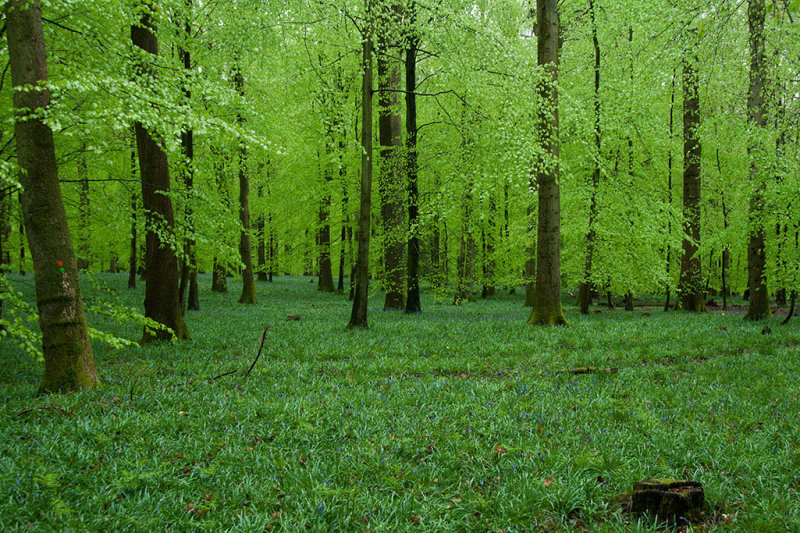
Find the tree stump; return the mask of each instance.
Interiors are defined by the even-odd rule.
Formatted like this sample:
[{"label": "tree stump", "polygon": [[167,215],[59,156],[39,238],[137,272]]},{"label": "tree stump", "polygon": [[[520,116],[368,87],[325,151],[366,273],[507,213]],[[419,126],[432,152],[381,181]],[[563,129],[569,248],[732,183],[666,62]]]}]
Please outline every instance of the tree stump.
[{"label": "tree stump", "polygon": [[704,493],[701,482],[651,478],[646,480],[634,483],[634,489],[632,499],[632,511],[636,513],[648,513],[674,523],[681,519],[692,520],[699,518],[704,504]]}]

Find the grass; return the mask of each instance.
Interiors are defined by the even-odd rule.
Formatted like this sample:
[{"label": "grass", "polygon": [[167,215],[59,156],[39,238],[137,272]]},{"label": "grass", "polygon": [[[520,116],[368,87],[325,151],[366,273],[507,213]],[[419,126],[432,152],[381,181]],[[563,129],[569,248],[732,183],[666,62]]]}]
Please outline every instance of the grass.
[{"label": "grass", "polygon": [[[240,284],[232,281],[230,295],[209,293],[210,279],[201,278],[201,312],[186,316],[193,341],[114,351],[96,344],[95,357],[104,384],[101,390],[75,395],[36,397],[42,367],[6,342],[0,348],[0,530],[213,531],[345,531],[536,530],[649,531],[660,527],[654,519],[626,514],[623,502],[633,483],[648,477],[691,478],[705,484],[707,520],[692,529],[716,531],[783,531],[800,529],[800,403],[800,358],[797,320],[784,327],[771,319],[772,335],[761,335],[762,325],[743,322],[740,314],[716,312],[697,316],[649,308],[644,312],[607,311],[584,318],[568,307],[569,328],[538,328],[523,325],[528,313],[519,294],[457,307],[424,296],[422,317],[380,312],[381,294],[371,301],[369,331],[346,331],[350,305],[345,297],[318,293],[306,278],[277,277],[274,284],[259,283],[256,307],[236,304]],[[127,291],[125,274],[102,276],[127,304],[141,306],[142,290]],[[138,341],[139,328],[90,316],[92,325]],[[265,325],[270,326],[264,353],[249,378],[243,380]],[[590,366],[619,371],[571,375],[570,369]],[[32,299],[32,278],[12,278]],[[209,379],[236,368],[237,374]],[[90,298],[101,292],[83,287]]]}]

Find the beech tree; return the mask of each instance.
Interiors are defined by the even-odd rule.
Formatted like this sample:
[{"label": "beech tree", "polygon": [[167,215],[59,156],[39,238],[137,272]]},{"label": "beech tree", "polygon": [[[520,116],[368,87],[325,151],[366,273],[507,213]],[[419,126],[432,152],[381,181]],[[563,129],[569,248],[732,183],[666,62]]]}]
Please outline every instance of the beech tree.
[{"label": "beech tree", "polygon": [[558,74],[560,43],[558,1],[554,0],[537,0],[537,16],[538,62],[546,74],[540,85],[543,105],[540,117],[545,154],[536,172],[539,206],[537,237],[536,283],[532,309],[528,324],[566,325],[561,303],[560,232],[559,149]]},{"label": "beech tree", "polygon": [[[169,339],[173,334],[180,339],[189,339],[189,334],[184,322],[181,303],[178,298],[178,281],[177,259],[174,249],[174,220],[170,190],[170,177],[167,155],[154,137],[155,133],[138,120],[135,126],[139,164],[142,186],[142,202],[147,224],[145,261],[146,281],[144,308],[146,316],[167,327],[171,332],[165,329],[152,330],[146,327],[142,339],[143,343],[158,339]],[[132,43],[146,54],[158,56],[158,41],[154,31],[150,4],[141,6],[141,21],[131,28]],[[142,65],[143,76],[154,76],[152,69]]]},{"label": "beech tree", "polygon": [[22,171],[20,176],[22,209],[36,277],[36,294],[45,363],[45,374],[39,389],[41,393],[78,391],[95,387],[98,383],[82,302],[75,258],[58,180],[55,149],[52,131],[40,114],[50,106],[45,46],[39,0],[11,0],[5,5],[6,29],[16,114],[15,127],[18,163]]}]

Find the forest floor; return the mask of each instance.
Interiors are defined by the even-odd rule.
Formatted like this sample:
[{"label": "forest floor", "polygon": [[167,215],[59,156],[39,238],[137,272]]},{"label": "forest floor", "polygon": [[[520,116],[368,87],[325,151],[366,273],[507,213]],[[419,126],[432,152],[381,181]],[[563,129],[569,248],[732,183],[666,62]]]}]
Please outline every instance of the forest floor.
[{"label": "forest floor", "polygon": [[[43,366],[4,341],[0,346],[0,525],[1,531],[219,531],[336,530],[345,531],[544,530],[641,531],[657,529],[655,520],[626,513],[626,498],[634,482],[650,477],[687,478],[703,482],[706,498],[705,518],[693,530],[783,531],[800,529],[800,318],[780,327],[778,318],[768,321],[773,333],[761,335],[763,323],[744,323],[741,313],[712,312],[697,316],[650,307],[632,312],[615,310],[584,317],[568,306],[569,328],[526,327],[521,293],[455,307],[425,295],[422,316],[381,312],[382,293],[371,299],[369,331],[346,331],[350,305],[345,296],[318,293],[307,278],[277,277],[274,284],[258,283],[258,305],[236,304],[241,284],[231,280],[229,294],[211,294],[209,278],[201,276],[201,311],[186,315],[193,341],[114,350],[96,343],[95,358],[103,384],[100,390],[72,395],[35,396]],[[115,293],[125,304],[141,308],[143,289],[129,291],[123,274],[101,276],[109,291],[83,283],[89,302]],[[141,338],[140,327],[90,315],[91,326],[134,340]],[[264,354],[247,380],[243,375],[256,353],[263,328],[268,325]],[[12,277],[14,284],[32,299],[32,277]],[[573,374],[579,367],[598,367],[597,373]]]}]

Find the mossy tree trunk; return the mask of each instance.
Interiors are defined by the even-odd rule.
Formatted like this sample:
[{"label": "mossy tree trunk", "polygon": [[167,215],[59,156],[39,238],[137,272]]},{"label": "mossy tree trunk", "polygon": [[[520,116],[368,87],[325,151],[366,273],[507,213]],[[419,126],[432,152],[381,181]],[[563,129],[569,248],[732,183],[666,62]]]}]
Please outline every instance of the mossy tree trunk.
[{"label": "mossy tree trunk", "polygon": [[400,4],[383,2],[381,8],[378,54],[379,114],[380,171],[381,208],[384,250],[384,269],[383,282],[385,293],[384,310],[405,310],[405,290],[406,274],[404,260],[405,239],[403,230],[405,221],[403,200],[404,188],[403,179],[402,120],[399,107],[399,95],[402,81],[399,62],[391,56],[391,49],[394,45],[388,35],[399,26],[402,13]]},{"label": "mossy tree trunk", "polygon": [[537,14],[538,64],[543,66],[550,74],[550,81],[543,84],[541,91],[542,99],[546,105],[541,108],[542,138],[547,154],[537,173],[539,207],[537,249],[537,272],[533,306],[528,320],[528,324],[566,325],[561,303],[560,256],[560,201],[558,160],[559,156],[558,77],[559,55],[559,17],[557,0],[537,0]]},{"label": "mossy tree trunk", "polygon": [[750,79],[748,103],[748,122],[755,131],[756,141],[747,146],[750,159],[750,180],[754,191],[750,201],[749,213],[748,272],[749,306],[744,318],[748,320],[760,320],[771,316],[766,278],[766,258],[765,203],[766,181],[763,175],[763,164],[758,160],[764,157],[764,149],[758,137],[768,123],[764,96],[766,81],[765,48],[764,30],[766,11],[765,0],[749,0],[748,9],[748,19],[750,34]]},{"label": "mossy tree trunk", "polygon": [[410,0],[408,11],[408,23],[410,30],[407,40],[405,55],[406,150],[406,170],[408,205],[408,229],[409,233],[407,247],[407,293],[405,309],[406,313],[422,313],[419,283],[420,245],[418,223],[419,204],[417,136],[418,132],[417,119],[417,103],[416,96],[417,82],[416,77],[417,55],[419,40],[415,27],[416,21],[416,1]]},{"label": "mossy tree trunk", "polygon": [[[361,164],[360,205],[358,229],[358,248],[355,269],[355,285],[352,310],[348,328],[368,328],[367,316],[368,302],[370,226],[372,181],[372,163],[373,107],[372,100],[373,86],[372,33],[371,24],[368,19],[366,30],[362,36],[362,88],[361,147],[362,151]],[[365,8],[365,16],[369,19],[371,15],[371,0],[364,0]]]},{"label": "mossy tree trunk", "polygon": [[6,30],[13,88],[32,87],[36,89],[14,91],[13,102],[16,114],[15,129],[18,163],[23,171],[20,175],[22,209],[36,276],[36,293],[45,362],[45,373],[39,389],[41,393],[78,391],[95,387],[98,383],[82,302],[74,253],[59,185],[53,133],[41,118],[41,111],[50,105],[50,94],[47,85],[46,53],[39,0],[11,0],[6,7]]},{"label": "mossy tree trunk", "polygon": [[[177,259],[171,242],[174,238],[174,217],[170,194],[170,179],[167,155],[153,136],[138,120],[135,125],[142,189],[142,202],[147,230],[145,260],[146,279],[145,294],[145,315],[172,330],[178,339],[189,339],[189,334],[184,322],[182,310],[178,296],[178,278]],[[139,24],[131,28],[132,43],[149,54],[158,55],[158,44],[150,14],[144,13]],[[142,339],[143,343],[158,339],[169,339],[172,335],[163,330],[152,331],[145,329]],[[143,65],[143,76],[153,76],[152,71]]]},{"label": "mossy tree trunk", "polygon": [[[688,51],[683,64],[683,118],[684,158],[683,189],[683,239],[679,287],[681,307],[689,312],[702,312],[706,310],[705,305],[701,258],[699,251],[701,232],[700,206],[701,200],[701,145],[699,139],[700,115],[699,86],[697,67],[697,55]],[[693,41],[696,41],[696,34],[692,30]]]},{"label": "mossy tree trunk", "polygon": [[592,175],[588,227],[586,238],[586,253],[584,269],[584,279],[580,284],[576,302],[581,314],[588,314],[592,299],[592,285],[591,281],[594,250],[596,238],[597,202],[597,194],[599,187],[601,170],[600,163],[602,143],[601,128],[601,108],[600,91],[601,75],[600,71],[601,61],[601,53],[598,36],[595,5],[593,0],[589,0],[589,8],[591,21],[594,56],[594,119],[595,163]]},{"label": "mossy tree trunk", "polygon": [[[242,274],[243,284],[239,303],[246,304],[256,304],[256,295],[251,246],[250,225],[249,191],[250,183],[247,167],[247,147],[243,139],[241,140],[239,150],[239,215],[241,227],[239,246],[240,258],[244,266]],[[237,92],[241,98],[245,98],[244,78],[241,71],[241,66],[236,64],[234,74],[234,82]],[[240,112],[237,116],[237,120],[241,127],[245,121]]]}]

